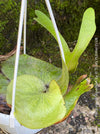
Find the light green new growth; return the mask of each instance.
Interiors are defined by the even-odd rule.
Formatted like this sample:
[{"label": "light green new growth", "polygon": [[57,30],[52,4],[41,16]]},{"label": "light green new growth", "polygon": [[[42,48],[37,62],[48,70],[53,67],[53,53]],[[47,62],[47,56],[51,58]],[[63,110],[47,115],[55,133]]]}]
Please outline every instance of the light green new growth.
[{"label": "light green new growth", "polygon": [[69,115],[74,108],[79,98],[83,93],[87,92],[91,89],[93,88],[93,84],[90,84],[90,79],[89,78],[85,79],[85,80],[83,79],[87,77],[85,76],[84,78],[84,74],[82,77],[81,75],[82,79],[82,80],[78,82],[80,83],[75,84],[69,92],[69,93],[64,96],[65,104],[67,110],[66,111],[66,116],[65,117]]},{"label": "light green new growth", "polygon": [[[88,8],[85,12],[83,16],[81,27],[77,43],[73,51],[74,52],[70,52],[69,48],[66,42],[60,33],[60,36],[61,40],[63,49],[64,51],[65,58],[67,66],[69,71],[73,71],[76,70],[78,63],[78,61],[81,55],[84,51],[88,45],[94,34],[96,29],[95,20],[95,14],[93,8]],[[33,18],[44,27],[53,35],[56,40],[57,40],[55,32],[51,21],[45,14],[40,11],[37,10],[35,11],[37,18]]]},{"label": "light green new growth", "polygon": [[[50,82],[49,87],[46,87],[46,86],[41,80],[34,76],[28,75],[22,75],[17,78],[16,94],[15,107],[15,116],[18,121],[23,125],[26,127],[33,129],[43,128],[51,125],[65,117],[66,111],[66,107],[64,106],[64,102],[63,97],[61,93],[60,89],[56,82],[54,80]],[[12,97],[11,93],[12,93],[13,82],[12,80],[7,89],[8,90],[7,97],[7,101],[10,105],[12,101]]]}]

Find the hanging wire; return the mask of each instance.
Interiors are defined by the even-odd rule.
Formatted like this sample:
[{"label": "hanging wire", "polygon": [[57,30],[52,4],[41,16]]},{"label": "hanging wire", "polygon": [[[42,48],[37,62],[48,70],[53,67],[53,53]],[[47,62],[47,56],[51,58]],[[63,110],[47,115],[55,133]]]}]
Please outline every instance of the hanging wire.
[{"label": "hanging wire", "polygon": [[14,116],[15,102],[15,98],[16,84],[18,69],[19,58],[20,52],[21,41],[22,33],[23,23],[25,8],[26,0],[22,0],[21,5],[21,11],[20,16],[19,27],[18,32],[17,47],[16,56],[15,63],[14,76],[13,85],[12,100],[12,107],[10,115],[10,127],[13,128],[14,128],[14,123],[15,119]]},{"label": "hanging wire", "polygon": [[26,54],[26,27],[27,15],[27,0],[26,1],[25,6],[24,19],[24,37],[23,35],[24,39],[23,42],[24,40],[24,54]]},{"label": "hanging wire", "polygon": [[57,38],[60,49],[62,58],[64,61],[65,63],[65,58],[63,49],[62,45],[59,34],[58,30],[55,19],[53,13],[49,0],[45,0],[47,6],[51,19],[51,20],[53,24],[53,25]]}]

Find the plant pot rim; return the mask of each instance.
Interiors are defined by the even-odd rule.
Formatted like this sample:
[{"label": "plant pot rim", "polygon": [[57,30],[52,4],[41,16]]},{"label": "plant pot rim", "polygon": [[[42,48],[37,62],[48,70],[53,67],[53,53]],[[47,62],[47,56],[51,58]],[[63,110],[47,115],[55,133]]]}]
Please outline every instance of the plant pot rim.
[{"label": "plant pot rim", "polygon": [[11,134],[34,134],[40,131],[42,129],[30,129],[23,126],[19,124],[19,123],[15,118],[15,128],[10,128],[9,125],[9,121],[10,115],[5,115],[7,114],[0,113],[0,128],[5,132],[7,132]]}]

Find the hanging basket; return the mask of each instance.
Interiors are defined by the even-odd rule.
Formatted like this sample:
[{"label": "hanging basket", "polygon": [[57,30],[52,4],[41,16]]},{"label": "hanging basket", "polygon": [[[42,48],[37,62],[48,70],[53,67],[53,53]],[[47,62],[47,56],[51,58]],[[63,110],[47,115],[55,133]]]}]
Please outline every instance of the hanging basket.
[{"label": "hanging basket", "polygon": [[1,94],[3,95],[0,95],[1,99],[0,98],[1,106],[1,112],[3,113],[0,113],[0,127],[3,131],[3,132],[11,134],[34,134],[40,131],[42,129],[29,129],[19,124],[17,120],[15,118],[15,127],[14,128],[10,128],[9,124],[11,123],[9,123],[10,119],[10,114],[9,116],[10,109],[7,105],[7,103],[5,101],[5,95]]},{"label": "hanging basket", "polygon": [[40,131],[42,129],[29,129],[19,124],[17,120],[15,118],[15,127],[14,128],[10,128],[9,125],[9,120],[10,116],[5,114],[0,113],[0,127],[4,132],[12,134],[34,134]]}]

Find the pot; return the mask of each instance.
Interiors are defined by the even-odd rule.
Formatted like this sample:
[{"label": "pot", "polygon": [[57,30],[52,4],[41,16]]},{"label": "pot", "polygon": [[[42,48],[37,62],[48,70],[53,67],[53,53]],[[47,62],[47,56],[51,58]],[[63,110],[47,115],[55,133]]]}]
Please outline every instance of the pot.
[{"label": "pot", "polygon": [[15,118],[15,128],[10,128],[9,124],[9,120],[10,116],[5,114],[0,113],[0,127],[5,133],[16,134],[34,134],[40,131],[42,129],[29,129],[19,124],[19,123]]}]

